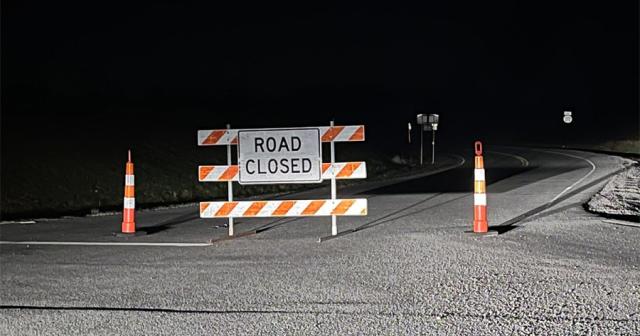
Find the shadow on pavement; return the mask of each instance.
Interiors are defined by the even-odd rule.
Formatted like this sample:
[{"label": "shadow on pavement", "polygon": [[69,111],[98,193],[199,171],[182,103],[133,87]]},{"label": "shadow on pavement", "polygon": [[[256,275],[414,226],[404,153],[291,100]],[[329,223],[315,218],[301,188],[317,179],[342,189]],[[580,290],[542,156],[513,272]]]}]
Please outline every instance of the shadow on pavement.
[{"label": "shadow on pavement", "polygon": [[[431,193],[463,192],[473,193],[473,187],[474,169],[471,167],[463,167],[438,174],[415,179],[367,191],[366,194],[408,194]],[[488,192],[495,193],[507,192],[534,183],[584,167],[580,166],[544,167],[528,166],[530,167],[520,167],[504,168],[498,167],[485,169]],[[507,179],[528,172],[530,173],[523,178],[505,183],[497,183]]]},{"label": "shadow on pavement", "polygon": [[[490,229],[500,232],[499,234],[508,232],[526,224],[525,219],[537,219],[546,217],[553,214],[558,213],[582,203],[575,203],[567,205],[549,212],[542,212],[565,200],[606,180],[627,168],[621,168],[594,180],[589,183],[564,194],[560,197],[556,199],[543,204],[533,209],[495,226],[490,226]],[[523,222],[521,226],[516,224]],[[541,216],[535,216],[539,214]]]},{"label": "shadow on pavement", "polygon": [[170,229],[174,226],[188,222],[199,218],[199,213],[187,213],[165,221],[155,225],[147,226],[142,226],[136,230],[144,232],[150,235],[156,233],[164,231]]},{"label": "shadow on pavement", "polygon": [[[473,192],[473,183],[474,169],[466,167],[456,169],[436,175],[428,176],[380,188],[367,191],[367,194],[403,194],[426,193],[467,192]],[[522,168],[494,168],[486,171],[487,185],[490,185],[499,181],[510,177],[534,169],[530,167]]]}]

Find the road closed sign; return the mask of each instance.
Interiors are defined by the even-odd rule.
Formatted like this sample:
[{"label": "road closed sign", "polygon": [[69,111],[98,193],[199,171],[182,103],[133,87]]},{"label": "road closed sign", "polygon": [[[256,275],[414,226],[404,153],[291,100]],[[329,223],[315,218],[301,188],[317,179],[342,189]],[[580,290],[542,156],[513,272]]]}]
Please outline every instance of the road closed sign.
[{"label": "road closed sign", "polygon": [[276,129],[238,130],[238,147],[239,183],[244,184],[308,183],[318,183],[322,181],[322,160],[320,130],[316,128],[299,128],[295,129]]}]

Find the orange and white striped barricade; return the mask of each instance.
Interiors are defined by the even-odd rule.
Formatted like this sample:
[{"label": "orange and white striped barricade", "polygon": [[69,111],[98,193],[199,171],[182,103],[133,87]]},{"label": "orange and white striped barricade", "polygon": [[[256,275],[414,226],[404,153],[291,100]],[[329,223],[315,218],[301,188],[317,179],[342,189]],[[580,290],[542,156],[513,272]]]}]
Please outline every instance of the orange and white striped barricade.
[{"label": "orange and white striped barricade", "polygon": [[[233,217],[277,217],[332,216],[332,236],[337,236],[337,216],[362,216],[367,214],[367,199],[337,199],[336,179],[361,179],[366,178],[366,163],[361,161],[355,162],[335,162],[335,142],[365,141],[364,126],[360,125],[352,126],[335,126],[332,121],[329,126],[293,129],[288,128],[278,129],[230,129],[229,124],[227,129],[198,130],[198,146],[228,145],[228,165],[203,165],[198,167],[198,177],[200,182],[228,182],[228,200],[224,202],[200,202],[200,214],[201,218],[229,218],[229,236],[233,236]],[[274,179],[269,181],[243,180],[241,173],[247,173],[250,169],[242,170],[242,166],[232,164],[230,147],[235,144],[242,148],[240,132],[245,132],[243,136],[249,137],[251,132],[257,133],[270,131],[294,131],[305,132],[313,131],[317,141],[330,143],[331,151],[331,162],[323,163],[319,166],[320,172],[317,180],[310,180],[305,182],[283,181],[277,183],[315,183],[331,179],[331,199],[315,200],[283,201],[263,201],[243,202],[233,201],[232,182],[239,182],[245,184],[253,184],[262,183],[273,184]],[[242,152],[239,147],[238,154],[240,160]],[[316,157],[320,161],[321,155]]]}]

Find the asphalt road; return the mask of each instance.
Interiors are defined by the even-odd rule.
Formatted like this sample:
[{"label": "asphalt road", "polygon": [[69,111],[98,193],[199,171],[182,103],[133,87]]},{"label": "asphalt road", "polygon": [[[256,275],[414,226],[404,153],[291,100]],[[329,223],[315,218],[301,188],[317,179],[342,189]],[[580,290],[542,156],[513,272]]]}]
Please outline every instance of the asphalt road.
[{"label": "asphalt road", "polygon": [[[435,334],[640,335],[640,228],[612,225],[583,210],[582,204],[606,182],[608,176],[624,167],[625,160],[614,156],[576,151],[501,147],[488,149],[485,157],[490,228],[501,234],[487,238],[470,234],[473,212],[473,158],[470,152],[448,157],[452,169],[432,175],[369,182],[340,189],[339,196],[368,197],[369,216],[339,218],[340,237],[319,243],[317,238],[328,236],[331,230],[329,218],[267,219],[237,219],[236,233],[260,229],[257,234],[207,245],[208,240],[225,237],[224,220],[198,218],[196,205],[137,213],[138,226],[149,235],[125,239],[111,236],[121,220],[119,215],[39,221],[34,224],[0,224],[0,335],[76,334],[81,335],[314,334]],[[303,198],[328,195],[326,188],[288,197]],[[52,245],[71,241],[84,245]]]}]

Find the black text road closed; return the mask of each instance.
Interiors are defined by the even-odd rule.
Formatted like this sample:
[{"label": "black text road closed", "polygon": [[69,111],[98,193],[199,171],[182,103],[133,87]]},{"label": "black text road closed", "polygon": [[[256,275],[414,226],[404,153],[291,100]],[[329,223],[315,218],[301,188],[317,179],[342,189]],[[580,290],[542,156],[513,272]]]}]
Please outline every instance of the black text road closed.
[{"label": "black text road closed", "polygon": [[299,128],[297,129],[276,129],[242,130],[238,131],[238,149],[239,183],[244,184],[301,183],[317,183],[322,181],[322,162],[320,132],[319,128]]}]

